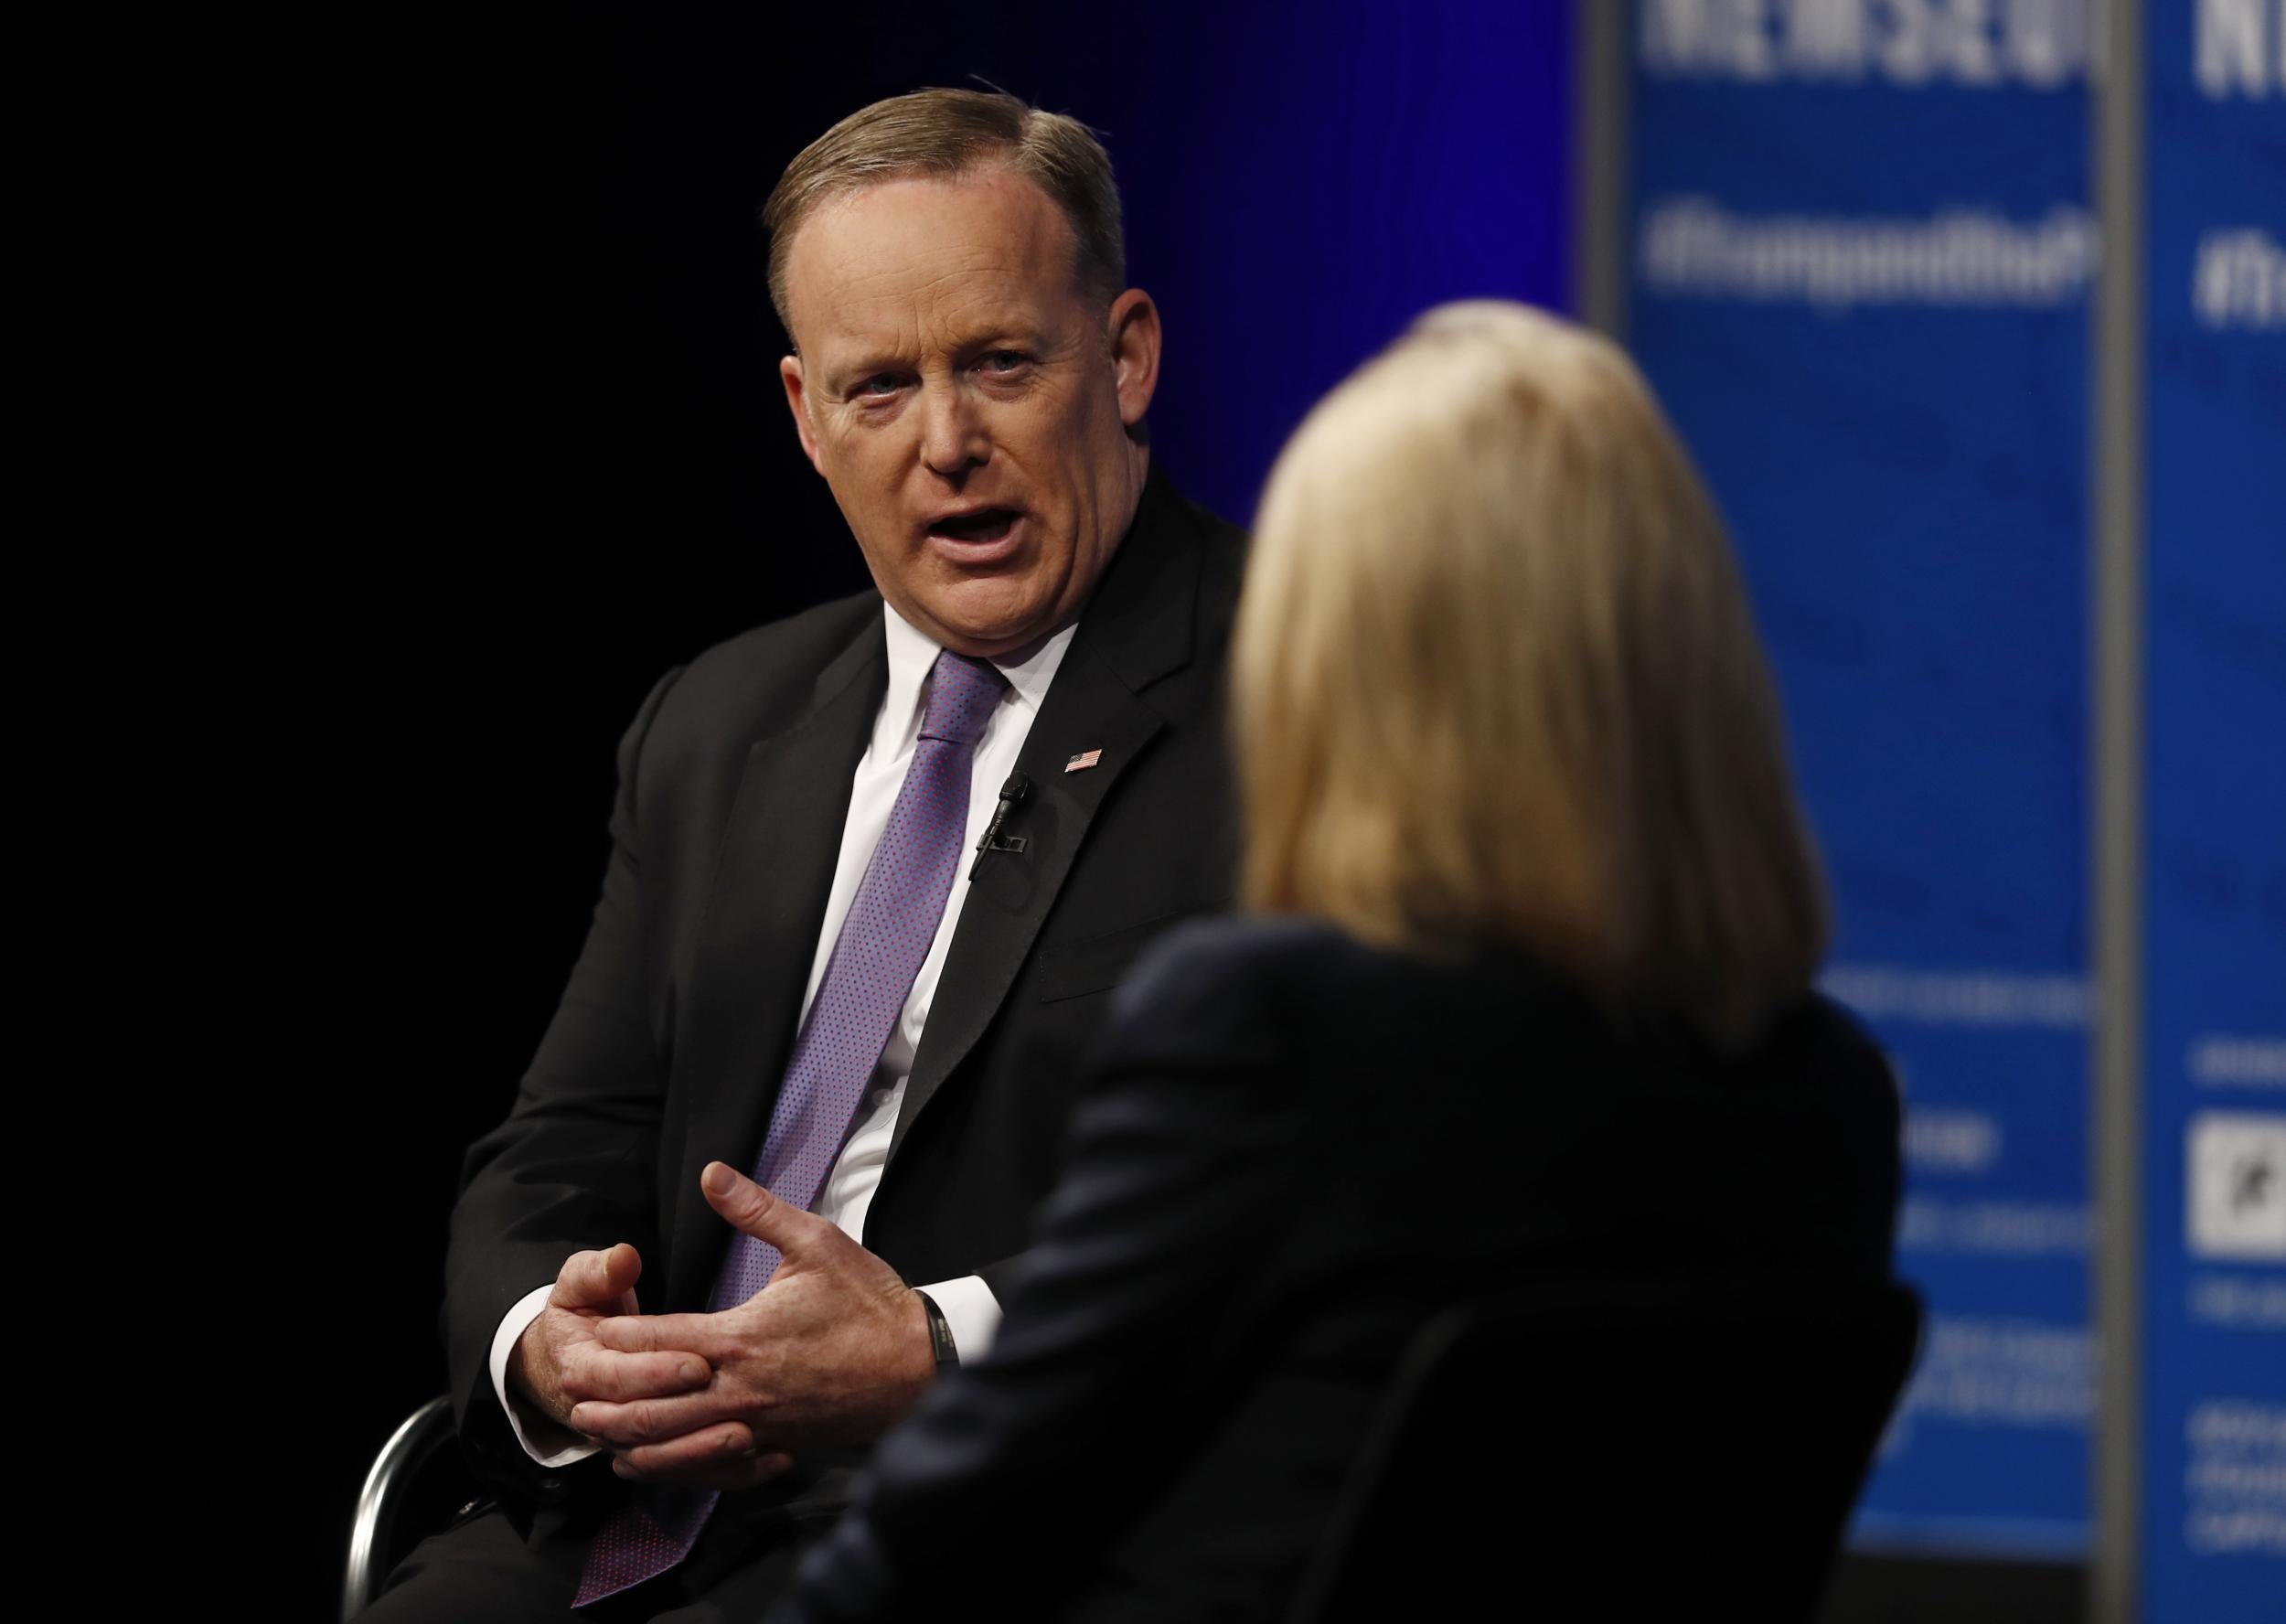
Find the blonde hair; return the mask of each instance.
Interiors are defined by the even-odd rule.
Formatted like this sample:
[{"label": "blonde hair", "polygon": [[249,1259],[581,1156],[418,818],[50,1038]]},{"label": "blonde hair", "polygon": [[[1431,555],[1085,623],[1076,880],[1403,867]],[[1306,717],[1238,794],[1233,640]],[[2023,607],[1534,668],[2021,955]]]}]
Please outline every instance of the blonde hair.
[{"label": "blonde hair", "polygon": [[1108,155],[1085,125],[1066,115],[1040,111],[1002,91],[927,89],[871,103],[839,122],[794,157],[763,207],[762,220],[770,234],[767,283],[774,309],[790,336],[785,280],[787,256],[800,226],[822,203],[881,181],[916,176],[951,178],[996,162],[1037,185],[1062,210],[1077,237],[1076,280],[1082,290],[1108,304],[1126,284],[1121,202]]},{"label": "blonde hair", "polygon": [[1246,824],[1243,892],[1253,909],[1325,914],[1364,941],[1409,949],[1484,936],[1513,941],[1584,980],[1624,1012],[1681,1015],[1721,1044],[1744,1043],[1779,1004],[1805,989],[1825,945],[1826,908],[1820,869],[1793,792],[1777,700],[1719,518],[1637,370],[1612,344],[1549,315],[1489,300],[1436,308],[1315,408],[1279,456],[1261,506],[1234,653],[1233,720]]}]

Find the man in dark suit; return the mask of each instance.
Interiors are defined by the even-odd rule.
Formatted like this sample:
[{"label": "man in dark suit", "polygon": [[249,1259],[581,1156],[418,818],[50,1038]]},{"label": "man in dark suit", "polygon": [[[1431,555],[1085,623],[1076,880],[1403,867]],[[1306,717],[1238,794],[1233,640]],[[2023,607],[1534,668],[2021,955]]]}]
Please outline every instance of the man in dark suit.
[{"label": "man in dark suit", "polygon": [[[863,109],[798,155],[769,201],[772,294],[796,347],[780,369],[804,452],[832,487],[879,589],[735,638],[661,679],[621,743],[611,859],[589,939],[507,1121],[472,1149],[453,1225],[445,1322],[461,1437],[499,1502],[414,1554],[374,1618],[710,1618],[748,1613],[776,1588],[804,1531],[838,1511],[861,1448],[919,1400],[940,1366],[989,1344],[1006,1271],[1051,1181],[1074,1082],[1111,989],[1138,949],[1170,923],[1228,902],[1232,855],[1220,689],[1243,538],[1184,501],[1151,465],[1144,426],[1160,353],[1157,311],[1125,278],[1109,161],[1082,126],[993,93],[930,91]],[[700,1178],[712,1161],[751,1171],[784,1212],[831,1220],[833,1243],[788,1236]]]}]

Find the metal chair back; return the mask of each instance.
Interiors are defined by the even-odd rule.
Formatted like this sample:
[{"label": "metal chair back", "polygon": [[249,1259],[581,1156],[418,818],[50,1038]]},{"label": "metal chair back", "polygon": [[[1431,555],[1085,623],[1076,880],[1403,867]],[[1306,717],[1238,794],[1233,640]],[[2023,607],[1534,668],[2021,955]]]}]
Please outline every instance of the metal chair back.
[{"label": "metal chair back", "polygon": [[[1426,1326],[1400,1366],[1298,1595],[1294,1624],[1337,1624],[1394,1617],[1530,1616],[1782,1622],[1812,1619],[1852,1509],[1918,1345],[1919,1299],[1900,1285],[1843,1288],[1807,1278],[1576,1283],[1457,1309]],[[1486,1613],[1487,1597],[1516,1601]]]},{"label": "metal chair back", "polygon": [[342,1620],[347,1624],[374,1600],[383,1581],[415,1543],[442,1527],[453,1506],[467,1499],[468,1485],[454,1448],[454,1425],[448,1398],[440,1395],[421,1406],[392,1433],[369,1469],[357,1501],[343,1587]]}]

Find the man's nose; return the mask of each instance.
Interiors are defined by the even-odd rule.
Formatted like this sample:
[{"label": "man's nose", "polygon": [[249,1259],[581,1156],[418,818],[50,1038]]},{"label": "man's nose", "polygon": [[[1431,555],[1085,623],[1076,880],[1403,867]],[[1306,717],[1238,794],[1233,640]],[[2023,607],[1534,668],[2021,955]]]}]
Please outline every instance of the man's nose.
[{"label": "man's nose", "polygon": [[992,446],[977,404],[954,382],[934,382],[924,387],[917,402],[922,413],[922,458],[930,470],[947,479],[957,479],[989,459]]}]

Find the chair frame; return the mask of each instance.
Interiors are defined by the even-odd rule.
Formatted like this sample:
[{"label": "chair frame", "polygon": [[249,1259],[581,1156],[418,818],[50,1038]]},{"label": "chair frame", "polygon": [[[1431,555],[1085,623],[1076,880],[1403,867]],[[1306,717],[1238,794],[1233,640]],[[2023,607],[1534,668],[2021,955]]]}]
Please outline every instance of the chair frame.
[{"label": "chair frame", "polygon": [[[1287,1614],[1287,1624],[1319,1624],[1337,1616],[1351,1572],[1351,1554],[1362,1533],[1374,1493],[1390,1469],[1415,1420],[1415,1413],[1453,1351],[1464,1339],[1513,1314],[1543,1318],[1564,1287],[1502,1291],[1455,1305],[1432,1318],[1415,1334],[1385,1386],[1342,1490],[1321,1532]],[[1888,1403],[1888,1417],[1893,1421],[1928,1333],[1926,1301],[1911,1285],[1892,1279],[1861,1299],[1858,1311],[1894,1319],[1908,1338]],[[1744,1295],[1772,1292],[1789,1295],[1798,1288],[1783,1277],[1747,1277],[1727,1286]],[[1859,1475],[1857,1493],[1879,1452],[1877,1430]]]},{"label": "chair frame", "polygon": [[387,1574],[378,1570],[379,1555],[386,1548],[390,1522],[397,1512],[401,1488],[453,1439],[454,1426],[449,1398],[440,1395],[422,1405],[396,1428],[375,1459],[358,1497],[342,1591],[342,1621],[348,1624],[371,1603]]}]

